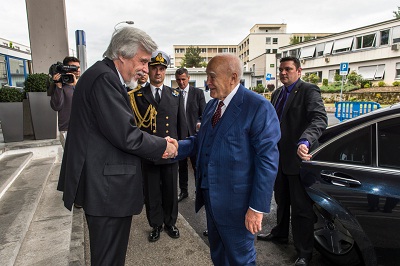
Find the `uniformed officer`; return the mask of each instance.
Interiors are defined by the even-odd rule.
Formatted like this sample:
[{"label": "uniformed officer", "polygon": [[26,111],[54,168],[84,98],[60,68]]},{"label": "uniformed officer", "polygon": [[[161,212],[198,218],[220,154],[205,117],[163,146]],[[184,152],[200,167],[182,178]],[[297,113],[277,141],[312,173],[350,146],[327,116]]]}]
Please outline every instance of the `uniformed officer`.
[{"label": "uniformed officer", "polygon": [[[149,74],[150,84],[143,87],[139,87],[129,92],[132,106],[138,126],[142,130],[154,135],[165,137],[169,136],[175,139],[180,139],[186,131],[185,112],[183,99],[179,89],[173,89],[163,84],[167,67],[170,61],[169,57],[162,51],[153,52],[149,67]],[[175,225],[178,213],[177,190],[178,162],[167,159],[154,162],[144,160],[142,169],[144,181],[144,187],[146,212],[149,225],[153,228],[147,239],[151,242],[156,242],[160,237],[160,233],[164,228],[170,237],[175,238],[179,238],[180,234],[178,229]]]}]

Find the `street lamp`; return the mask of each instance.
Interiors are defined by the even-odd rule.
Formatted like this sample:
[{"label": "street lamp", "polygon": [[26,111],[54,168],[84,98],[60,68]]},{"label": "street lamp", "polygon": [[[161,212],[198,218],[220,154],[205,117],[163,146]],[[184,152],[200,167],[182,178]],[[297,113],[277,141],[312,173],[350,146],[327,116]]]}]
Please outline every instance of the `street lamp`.
[{"label": "street lamp", "polygon": [[117,26],[120,24],[125,23],[131,25],[135,24],[134,23],[134,21],[122,21],[118,23],[114,26],[115,31],[116,29],[117,31]]}]

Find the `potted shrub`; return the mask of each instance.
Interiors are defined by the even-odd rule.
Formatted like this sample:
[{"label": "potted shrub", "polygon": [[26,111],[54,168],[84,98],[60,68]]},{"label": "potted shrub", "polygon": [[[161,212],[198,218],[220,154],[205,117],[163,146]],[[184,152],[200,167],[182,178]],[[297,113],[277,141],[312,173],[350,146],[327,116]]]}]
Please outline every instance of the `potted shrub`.
[{"label": "potted shrub", "polygon": [[22,102],[24,97],[24,93],[20,89],[9,87],[4,87],[0,89],[0,118],[3,136],[5,142],[12,142],[23,141],[23,106]]},{"label": "potted shrub", "polygon": [[28,98],[31,116],[32,120],[33,132],[36,140],[45,139],[55,139],[57,136],[57,113],[51,109],[50,104],[50,98],[47,94],[47,90],[49,82],[49,75],[42,73],[38,73],[34,74],[29,74],[24,84],[26,88],[24,88]]}]

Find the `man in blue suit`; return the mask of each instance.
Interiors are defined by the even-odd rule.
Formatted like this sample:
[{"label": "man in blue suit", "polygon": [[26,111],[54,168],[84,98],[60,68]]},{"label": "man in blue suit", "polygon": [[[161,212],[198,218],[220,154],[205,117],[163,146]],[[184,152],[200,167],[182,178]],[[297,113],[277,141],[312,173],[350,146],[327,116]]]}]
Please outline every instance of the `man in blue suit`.
[{"label": "man in blue suit", "polygon": [[261,230],[262,215],[269,212],[272,193],[277,172],[279,155],[277,145],[280,138],[280,128],[276,113],[272,106],[264,97],[248,90],[240,84],[242,73],[241,62],[237,56],[230,54],[221,54],[212,58],[208,64],[206,71],[207,75],[207,84],[210,89],[210,94],[214,99],[208,102],[203,113],[202,124],[198,134],[179,142],[178,160],[196,154],[197,158],[196,191],[196,213],[204,204],[206,210],[211,256],[214,265],[255,265],[256,253],[254,246],[254,234]]}]

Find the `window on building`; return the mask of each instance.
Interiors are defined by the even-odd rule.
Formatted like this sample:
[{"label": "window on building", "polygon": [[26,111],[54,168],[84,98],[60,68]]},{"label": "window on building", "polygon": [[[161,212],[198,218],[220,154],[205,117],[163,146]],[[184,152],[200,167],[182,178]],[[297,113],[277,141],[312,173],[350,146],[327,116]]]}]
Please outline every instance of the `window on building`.
[{"label": "window on building", "polygon": [[332,40],[331,42],[327,42],[325,45],[324,51],[323,54],[326,55],[330,55],[332,52],[333,43],[334,43]]},{"label": "window on building", "polygon": [[315,45],[312,46],[302,47],[300,53],[300,58],[309,58],[314,57],[314,55],[316,47]]},{"label": "window on building", "polygon": [[266,53],[269,54],[271,53],[271,49],[266,49]]},{"label": "window on building", "polygon": [[300,49],[292,49],[294,50],[289,50],[289,56],[295,57],[298,58],[299,52]]},{"label": "window on building", "polygon": [[201,53],[206,53],[207,51],[207,49],[205,48],[201,48]]},{"label": "window on building", "polygon": [[9,58],[9,62],[11,78],[10,86],[24,87],[25,75],[25,69],[24,60],[20,59],[13,58]]},{"label": "window on building", "polygon": [[384,45],[388,45],[389,43],[389,29],[381,31],[380,32],[380,45],[382,46]]},{"label": "window on building", "polygon": [[336,53],[340,53],[343,52],[350,51],[353,43],[353,37],[349,37],[347,38],[341,39],[334,41],[333,50],[332,54]]},{"label": "window on building", "polygon": [[179,49],[175,49],[175,53],[185,53],[185,49],[183,48],[177,48]]},{"label": "window on building", "polygon": [[358,74],[362,76],[363,79],[368,80],[379,80],[384,78],[385,66],[384,64],[380,65],[374,65],[359,67],[358,70]]},{"label": "window on building", "polygon": [[323,56],[325,45],[325,43],[319,43],[321,44],[317,44],[316,47],[316,57]]},{"label": "window on building", "polygon": [[272,49],[272,53],[275,54],[277,53],[277,49]]},{"label": "window on building", "polygon": [[392,44],[399,43],[400,43],[400,26],[396,26],[398,27],[393,27],[392,32]]},{"label": "window on building", "polygon": [[278,38],[273,38],[273,44],[278,44]]},{"label": "window on building", "polygon": [[8,84],[7,73],[7,69],[6,60],[4,55],[0,55],[0,87],[1,87]]},{"label": "window on building", "polygon": [[340,70],[334,69],[330,70],[329,69],[328,78],[328,82],[334,82],[335,80],[335,76],[338,72]]},{"label": "window on building", "polygon": [[400,63],[396,63],[396,74],[395,78],[398,79],[400,79]]},{"label": "window on building", "polygon": [[271,37],[266,37],[266,44],[271,44]]},{"label": "window on building", "polygon": [[375,47],[376,35],[376,33],[372,33],[374,34],[369,34],[356,37],[356,40],[355,49],[359,49],[366,48]]}]

